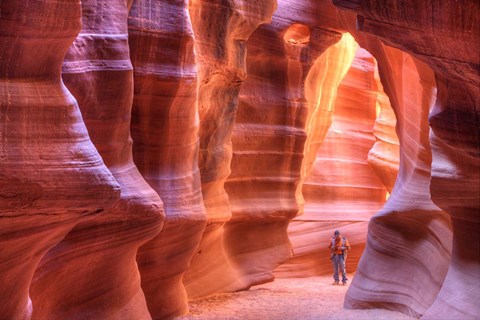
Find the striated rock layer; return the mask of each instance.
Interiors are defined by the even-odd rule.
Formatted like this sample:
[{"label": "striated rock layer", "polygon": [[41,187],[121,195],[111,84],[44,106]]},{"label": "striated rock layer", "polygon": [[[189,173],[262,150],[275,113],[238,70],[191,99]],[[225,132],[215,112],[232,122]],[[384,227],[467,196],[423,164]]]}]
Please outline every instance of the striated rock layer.
[{"label": "striated rock layer", "polygon": [[[480,5],[477,1],[431,3],[393,2],[390,12],[381,9],[387,3],[368,1],[334,1],[339,5],[352,9],[360,14],[358,21],[359,29],[379,37],[389,44],[411,53],[429,65],[434,71],[438,89],[436,101],[429,102],[434,106],[429,118],[431,128],[430,141],[432,147],[431,178],[429,185],[432,200],[449,214],[453,229],[453,247],[451,263],[445,280],[439,278],[435,289],[442,287],[439,293],[432,296],[434,290],[429,290],[428,299],[421,307],[411,306],[420,314],[425,313],[425,318],[479,318],[480,310],[476,299],[480,270],[479,212],[480,202],[479,120],[479,85],[480,45],[477,40],[480,35]],[[433,82],[432,75],[416,62],[417,71],[424,85]],[[352,290],[347,297],[347,304],[357,300],[369,301]],[[412,279],[411,269],[405,266],[401,270]],[[409,292],[416,292],[417,281]],[[407,95],[403,94],[402,100],[408,102]],[[365,280],[362,286],[369,286],[369,281]],[[449,237],[443,236],[440,240],[447,241]],[[435,260],[429,257],[430,263]]]},{"label": "striated rock layer", "polygon": [[[159,233],[163,217],[161,200],[143,179],[132,161],[132,142],[130,136],[130,117],[133,93],[133,74],[129,56],[127,28],[128,7],[125,1],[88,1],[82,1],[82,17],[83,29],[67,53],[63,66],[63,78],[66,85],[77,98],[86,124],[93,142],[121,188],[121,199],[112,208],[88,219],[83,220],[55,247],[43,258],[36,272],[31,291],[34,308],[33,319],[82,319],[87,318],[110,319],[150,319],[144,295],[141,289],[136,257],[138,247]],[[58,261],[69,261],[59,265]]]},{"label": "striated rock layer", "polygon": [[303,210],[303,199],[297,187],[301,184],[305,142],[307,138],[306,125],[310,107],[315,102],[307,100],[315,95],[312,88],[308,97],[304,88],[308,72],[323,51],[340,40],[342,34],[315,27],[315,2],[290,3],[292,7],[288,7],[286,1],[280,1],[271,23],[260,26],[247,41],[247,78],[240,91],[237,117],[232,136],[233,154],[231,168],[232,172],[225,185],[230,201],[232,218],[225,226],[226,249],[250,285],[257,284],[273,280],[273,270],[291,256],[291,248],[287,233],[288,221]]},{"label": "striated rock layer", "polygon": [[244,289],[250,287],[250,282],[242,278],[241,271],[232,262],[227,251],[231,241],[237,242],[237,239],[227,240],[224,236],[224,224],[231,219],[229,200],[224,188],[225,181],[229,175],[232,150],[231,137],[238,105],[238,96],[241,85],[246,77],[246,40],[258,25],[269,20],[275,7],[273,0],[251,0],[237,1],[198,0],[190,2],[190,11],[195,37],[196,60],[199,70],[199,95],[198,99],[200,122],[200,141],[199,164],[201,174],[203,198],[207,212],[207,226],[198,249],[184,280],[190,298],[200,297],[216,292]]},{"label": "striated rock layer", "polygon": [[197,69],[195,63],[193,34],[186,1],[160,1],[138,0],[133,3],[129,16],[129,41],[132,61],[134,68],[134,98],[132,114],[132,131],[134,160],[144,178],[163,200],[166,217],[162,233],[140,248],[137,259],[139,269],[142,276],[142,286],[150,313],[154,319],[173,317],[187,312],[187,297],[182,278],[199,243],[205,226],[205,210],[202,199],[198,161],[198,136],[199,122],[197,106]]},{"label": "striated rock layer", "polygon": [[368,161],[371,166],[388,191],[387,198],[392,191],[398,174],[399,166],[399,141],[395,130],[396,126],[396,116],[391,106],[389,98],[385,93],[378,72],[378,68],[375,69],[375,79],[377,86],[377,116],[373,130],[376,140],[375,144],[370,150],[368,154]]},{"label": "striated rock layer", "polygon": [[[374,306],[382,305],[415,316],[421,315],[432,302],[438,292],[448,267],[451,248],[451,234],[449,217],[430,201],[429,186],[431,154],[428,138],[428,126],[427,117],[434,100],[436,89],[432,71],[424,64],[405,53],[389,47],[382,47],[383,51],[377,50],[377,58],[381,62],[380,72],[384,74],[385,91],[390,95],[393,108],[396,112],[400,146],[400,166],[397,180],[386,205],[370,222],[367,247],[358,268],[356,276],[347,294],[346,305],[352,307],[369,305],[362,302],[371,298]],[[376,284],[375,288],[371,288],[366,292],[361,288],[373,278]],[[392,269],[396,270],[395,277],[375,277],[389,273]],[[390,292],[395,287],[395,295]]]},{"label": "striated rock layer", "polygon": [[[294,257],[277,269],[276,274],[284,277],[295,276],[308,276],[332,272],[328,247],[334,229],[340,229],[343,235],[347,237],[352,247],[346,261],[348,272],[354,272],[365,245],[368,221],[375,212],[383,207],[386,191],[367,162],[367,155],[374,142],[373,129],[376,118],[378,91],[375,73],[376,64],[372,56],[363,49],[356,50],[357,46],[349,46],[351,56],[356,51],[355,58],[340,85],[326,80],[321,92],[336,91],[330,110],[325,110],[323,114],[317,113],[312,116],[317,118],[313,124],[314,130],[320,130],[317,123],[331,123],[327,132],[321,136],[312,134],[311,143],[307,148],[318,150],[316,159],[303,185],[303,194],[305,198],[305,209],[304,214],[293,219],[289,226],[289,236],[293,247]],[[329,64],[327,70],[336,70]],[[339,43],[329,49],[325,54],[336,47]]]},{"label": "striated rock layer", "polygon": [[[348,262],[356,262],[363,246],[366,221],[385,197],[381,184],[392,194],[383,208],[369,220],[365,250],[344,303],[347,308],[388,308],[426,319],[480,319],[477,300],[480,284],[480,120],[480,5],[479,1],[337,0],[277,0],[261,0],[166,0],[108,1],[102,0],[22,1],[0,1],[0,225],[0,317],[15,319],[113,318],[120,319],[170,318],[187,312],[187,292],[192,298],[220,291],[238,290],[273,279],[273,270],[292,255],[287,230],[290,219],[299,216],[290,229],[296,257],[280,269],[285,274],[307,274],[328,267],[315,253],[326,245],[333,229],[341,229],[355,245]],[[364,53],[349,72],[357,75],[340,85],[354,56],[346,31],[378,62],[378,78],[371,70],[372,59]],[[164,202],[165,228],[160,232],[162,204],[159,194]],[[321,221],[308,222],[316,212],[326,213]],[[396,117],[397,144],[393,130],[393,117],[387,99]],[[62,62],[66,86],[61,80]],[[133,150],[129,134],[131,121]]]},{"label": "striated rock layer", "polygon": [[29,298],[29,288],[36,266],[44,254],[55,245],[84,217],[92,217],[103,212],[117,200],[120,194],[118,185],[106,167],[90,140],[75,99],[65,87],[60,78],[62,61],[67,50],[81,28],[81,10],[79,1],[36,1],[35,4],[7,0],[0,2],[0,227],[0,316],[7,319],[29,319],[32,312],[32,305]]}]

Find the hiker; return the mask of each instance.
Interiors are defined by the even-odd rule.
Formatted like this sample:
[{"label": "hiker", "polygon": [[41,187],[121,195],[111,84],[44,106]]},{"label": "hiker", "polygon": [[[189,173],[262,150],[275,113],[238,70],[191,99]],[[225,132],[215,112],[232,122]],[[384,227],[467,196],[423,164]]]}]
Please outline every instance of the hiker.
[{"label": "hiker", "polygon": [[348,240],[344,237],[341,236],[339,231],[335,230],[329,246],[330,250],[330,258],[332,262],[334,273],[333,277],[334,279],[333,285],[339,285],[339,267],[342,274],[342,284],[346,285],[348,280],[346,276],[346,272],[345,263],[347,255],[347,250],[350,250],[350,246]]}]

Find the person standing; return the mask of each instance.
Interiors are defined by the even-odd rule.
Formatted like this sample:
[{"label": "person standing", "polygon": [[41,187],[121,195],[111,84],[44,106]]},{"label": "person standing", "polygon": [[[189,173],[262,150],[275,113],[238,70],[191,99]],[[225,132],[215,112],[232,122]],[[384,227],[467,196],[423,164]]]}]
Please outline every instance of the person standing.
[{"label": "person standing", "polygon": [[335,230],[329,246],[330,250],[330,258],[332,262],[334,273],[333,277],[334,279],[333,285],[339,285],[339,268],[342,275],[342,284],[346,285],[348,280],[346,274],[345,262],[347,255],[347,251],[350,250],[350,246],[348,240],[344,237],[341,236],[339,231]]}]

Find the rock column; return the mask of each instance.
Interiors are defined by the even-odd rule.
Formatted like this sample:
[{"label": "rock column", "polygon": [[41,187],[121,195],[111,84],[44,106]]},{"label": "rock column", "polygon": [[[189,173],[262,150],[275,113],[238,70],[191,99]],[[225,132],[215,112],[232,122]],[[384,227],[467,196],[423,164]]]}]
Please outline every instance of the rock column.
[{"label": "rock column", "polygon": [[81,28],[81,10],[79,1],[54,2],[50,1],[22,2],[6,0],[0,3],[0,223],[0,295],[2,299],[0,306],[0,316],[9,319],[30,319],[32,312],[32,305],[29,298],[29,288],[36,266],[44,254],[55,245],[84,217],[94,216],[102,213],[119,199],[120,189],[91,142],[75,99],[63,84],[61,78],[62,61],[68,48],[74,40]]}]

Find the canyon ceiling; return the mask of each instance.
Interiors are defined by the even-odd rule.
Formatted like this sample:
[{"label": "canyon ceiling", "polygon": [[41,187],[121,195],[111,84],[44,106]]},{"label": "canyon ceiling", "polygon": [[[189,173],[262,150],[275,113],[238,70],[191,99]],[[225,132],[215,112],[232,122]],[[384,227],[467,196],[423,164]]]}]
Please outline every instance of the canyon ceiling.
[{"label": "canyon ceiling", "polygon": [[216,293],[243,290],[279,277],[301,277],[330,273],[327,248],[332,231],[339,228],[349,239],[353,248],[347,262],[348,272],[356,272],[345,299],[345,308],[386,308],[424,319],[480,319],[480,2],[475,0],[449,1],[375,0],[40,0],[30,1],[0,0],[0,298],[1,319],[169,319],[188,312],[188,300]]}]

